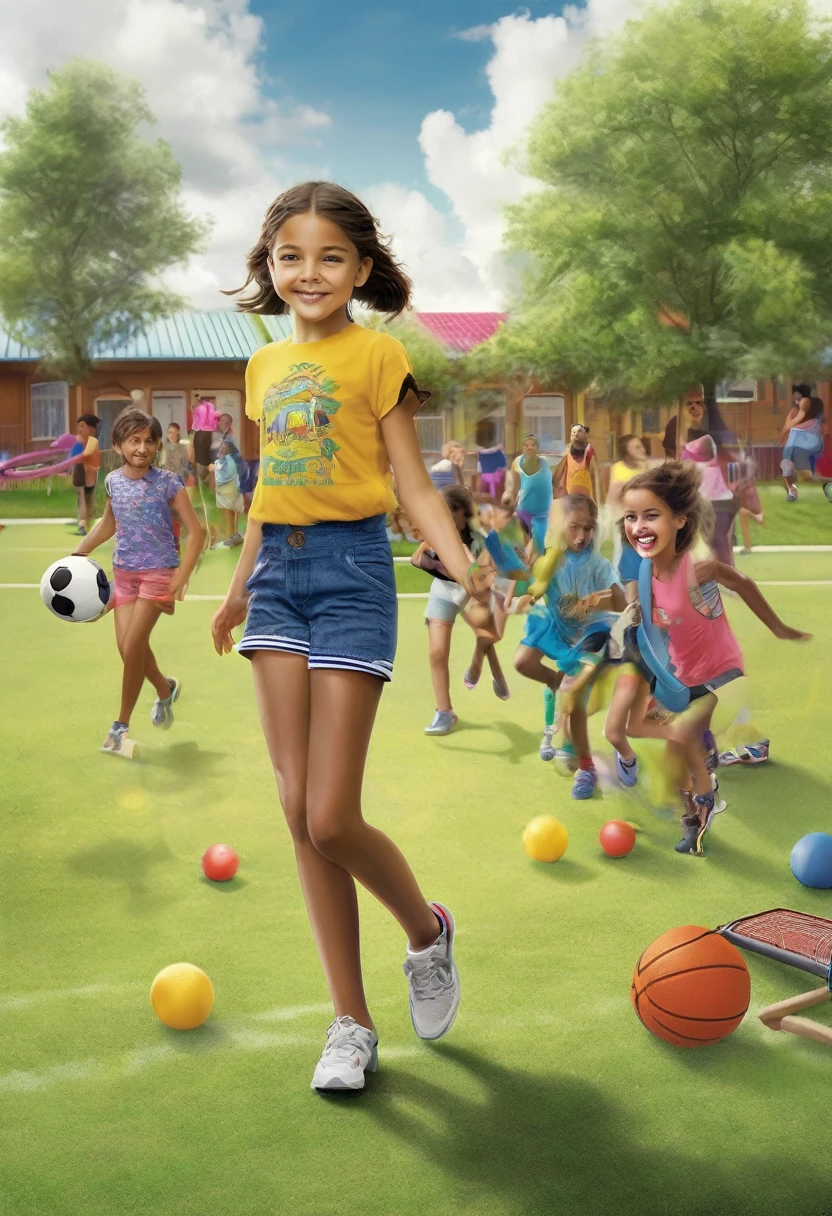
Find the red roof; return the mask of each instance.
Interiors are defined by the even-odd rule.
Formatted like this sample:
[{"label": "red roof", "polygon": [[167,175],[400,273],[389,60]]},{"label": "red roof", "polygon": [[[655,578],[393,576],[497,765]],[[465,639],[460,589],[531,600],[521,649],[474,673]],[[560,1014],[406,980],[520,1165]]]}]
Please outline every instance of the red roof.
[{"label": "red roof", "polygon": [[434,312],[420,312],[416,314],[417,320],[444,346],[465,354],[493,336],[500,324],[507,320],[507,314],[499,312],[464,312],[456,313]]}]

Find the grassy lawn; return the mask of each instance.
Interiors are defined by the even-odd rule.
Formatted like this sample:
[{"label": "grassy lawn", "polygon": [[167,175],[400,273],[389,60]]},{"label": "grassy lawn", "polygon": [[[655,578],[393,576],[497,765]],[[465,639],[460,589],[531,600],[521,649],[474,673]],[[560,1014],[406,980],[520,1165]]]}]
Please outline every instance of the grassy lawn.
[{"label": "grassy lawn", "polygon": [[[401,844],[428,895],[448,901],[457,918],[463,1004],[453,1032],[438,1045],[419,1043],[409,1026],[401,933],[387,913],[361,893],[366,982],[380,1035],[380,1070],[357,1100],[320,1100],[307,1087],[330,1014],[260,731],[247,662],[213,655],[208,630],[214,603],[187,600],[154,636],[161,665],[184,681],[173,730],[152,738],[149,690],[141,700],[133,734],[146,746],[144,764],[129,765],[97,753],[116,706],[120,676],[110,622],[77,630],[49,616],[32,590],[0,589],[5,636],[0,827],[4,860],[0,1010],[0,1210],[20,1216],[238,1216],[543,1216],[642,1216],[818,1216],[831,1210],[826,1087],[832,1080],[832,1053],[822,1046],[762,1029],[755,1010],[812,986],[812,978],[751,956],[752,1007],[736,1034],[716,1047],[683,1053],[652,1038],[638,1023],[629,1003],[630,978],[640,950],[667,928],[687,923],[715,926],[744,914],[782,905],[832,917],[832,893],[801,888],[788,871],[789,850],[799,835],[830,828],[832,688],[832,587],[785,585],[765,591],[783,618],[814,630],[818,640],[800,648],[777,642],[734,600],[727,605],[747,656],[754,720],[772,740],[772,761],[759,769],[725,769],[720,784],[729,806],[710,835],[704,860],[674,854],[677,829],[619,791],[573,803],[567,781],[537,757],[542,710],[535,688],[514,676],[509,703],[495,701],[487,681],[470,694],[462,686],[472,635],[457,630],[451,673],[461,728],[441,741],[421,733],[432,713],[422,601],[402,600],[396,679],[385,694],[371,752],[365,794],[366,815]],[[218,994],[213,1015],[199,1032],[169,1032],[152,1016],[147,991],[159,968],[184,959],[208,971]],[[17,526],[0,534],[1,581],[33,583],[65,546],[66,529]],[[542,811],[557,814],[570,830],[568,853],[552,867],[530,863],[519,841],[525,821]],[[748,558],[761,580],[832,579],[829,554],[775,555]],[[204,847],[222,839],[239,849],[243,865],[232,884],[212,887],[199,874]],[[612,816],[636,820],[641,829],[634,853],[617,862],[600,854],[597,831]],[[191,586],[198,595],[223,594],[236,554],[208,554]],[[507,667],[522,624],[512,620],[502,651]]]}]

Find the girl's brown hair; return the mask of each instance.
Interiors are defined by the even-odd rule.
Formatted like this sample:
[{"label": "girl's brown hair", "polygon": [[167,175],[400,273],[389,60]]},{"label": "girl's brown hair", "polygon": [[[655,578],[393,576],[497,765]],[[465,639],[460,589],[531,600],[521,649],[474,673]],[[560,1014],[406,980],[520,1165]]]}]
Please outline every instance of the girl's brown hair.
[{"label": "girl's brown hair", "polygon": [[354,195],[343,187],[329,182],[311,181],[294,186],[277,197],[266,212],[259,239],[248,255],[246,283],[240,288],[223,293],[234,297],[252,286],[252,293],[237,300],[239,311],[275,315],[287,312],[287,306],[274,289],[268,265],[277,232],[289,218],[304,214],[317,214],[337,225],[357,249],[360,259],[371,258],[373,263],[367,283],[354,289],[353,298],[380,312],[395,316],[409,306],[412,289],[411,280],[390,252],[390,240],[381,235],[377,221],[367,207]]},{"label": "girl's brown hair", "polygon": [[113,424],[111,434],[111,441],[114,446],[122,446],[126,439],[143,430],[149,429],[153,440],[157,443],[161,442],[162,436],[162,429],[159,419],[135,407],[128,407],[119,414]]},{"label": "girl's brown hair", "polygon": [[626,483],[622,497],[624,501],[630,492],[642,490],[650,492],[667,504],[673,516],[686,516],[686,522],[676,535],[676,552],[680,554],[688,552],[700,534],[707,540],[711,535],[714,517],[712,505],[700,495],[701,472],[692,462],[671,461],[639,474]]},{"label": "girl's brown hair", "polygon": [[569,516],[585,510],[589,515],[593,525],[597,525],[598,515],[598,508],[594,500],[587,495],[577,494],[568,494],[557,500],[564,520]]},{"label": "girl's brown hair", "polygon": [[441,493],[449,509],[452,513],[457,510],[463,510],[467,519],[472,520],[475,514],[474,500],[471,490],[463,485],[454,484],[443,488]]}]

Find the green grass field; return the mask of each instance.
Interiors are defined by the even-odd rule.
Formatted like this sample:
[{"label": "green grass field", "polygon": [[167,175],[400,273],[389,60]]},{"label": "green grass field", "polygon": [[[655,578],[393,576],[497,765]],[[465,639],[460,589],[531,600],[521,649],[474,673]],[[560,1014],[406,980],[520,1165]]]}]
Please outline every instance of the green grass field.
[{"label": "green grass field", "polygon": [[[421,734],[432,713],[422,600],[402,600],[396,679],[384,696],[366,778],[366,815],[402,845],[428,896],[446,900],[456,915],[463,1002],[453,1033],[434,1046],[415,1039],[409,1021],[401,932],[381,907],[362,895],[365,977],[380,1036],[380,1070],[357,1099],[323,1100],[307,1088],[330,1014],[254,706],[249,665],[236,656],[215,657],[208,633],[214,602],[192,599],[159,624],[154,642],[163,667],[184,680],[174,728],[153,738],[149,689],[139,704],[133,734],[147,746],[142,766],[106,758],[97,749],[117,707],[120,674],[109,620],[78,630],[50,617],[33,590],[1,588],[2,650],[2,990],[0,994],[0,1211],[18,1216],[283,1216],[540,1216],[641,1216],[817,1216],[832,1212],[827,1086],[832,1080],[830,1049],[763,1029],[754,1014],[762,1005],[808,989],[813,978],[751,956],[752,1006],[736,1034],[716,1047],[683,1053],[651,1038],[628,1003],[630,980],[638,953],[663,930],[686,922],[710,926],[777,905],[832,916],[832,892],[802,889],[788,871],[789,848],[807,830],[830,830],[832,699],[832,585],[797,585],[832,581],[832,554],[754,555],[742,567],[777,585],[764,588],[779,614],[818,635],[803,648],[776,642],[735,599],[727,603],[752,675],[753,718],[772,740],[771,764],[721,776],[727,802],[701,861],[673,853],[677,830],[619,792],[573,803],[567,781],[538,759],[541,702],[535,689],[514,676],[510,703],[496,702],[486,681],[470,695],[462,686],[471,635],[458,627],[452,671],[460,729],[442,741]],[[195,962],[211,975],[218,999],[208,1024],[193,1033],[167,1031],[151,1012],[147,991],[157,970],[179,959]],[[36,583],[46,565],[71,549],[68,528],[18,525],[0,534],[0,583]],[[552,867],[529,862],[519,839],[526,820],[541,812],[555,813],[570,829],[568,853]],[[203,881],[198,860],[208,843],[232,843],[243,857],[238,879],[221,887]],[[597,830],[610,817],[634,818],[643,829],[629,858],[610,862],[598,849]],[[223,594],[235,554],[208,554],[190,589],[201,596]],[[502,649],[507,665],[521,626],[515,619]]]}]

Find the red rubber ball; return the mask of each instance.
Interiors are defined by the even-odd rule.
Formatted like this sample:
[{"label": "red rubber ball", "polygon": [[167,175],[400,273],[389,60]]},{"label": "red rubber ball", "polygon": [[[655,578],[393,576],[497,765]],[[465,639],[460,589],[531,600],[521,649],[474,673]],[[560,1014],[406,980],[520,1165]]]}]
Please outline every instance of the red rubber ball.
[{"label": "red rubber ball", "polygon": [[201,863],[203,872],[207,878],[213,881],[228,881],[236,875],[239,865],[239,856],[233,848],[224,844],[216,844],[209,847],[202,856]]},{"label": "red rubber ball", "polygon": [[613,820],[605,824],[600,831],[599,840],[604,853],[611,857],[621,857],[627,855],[634,847],[636,843],[636,833],[630,824],[619,820]]}]

